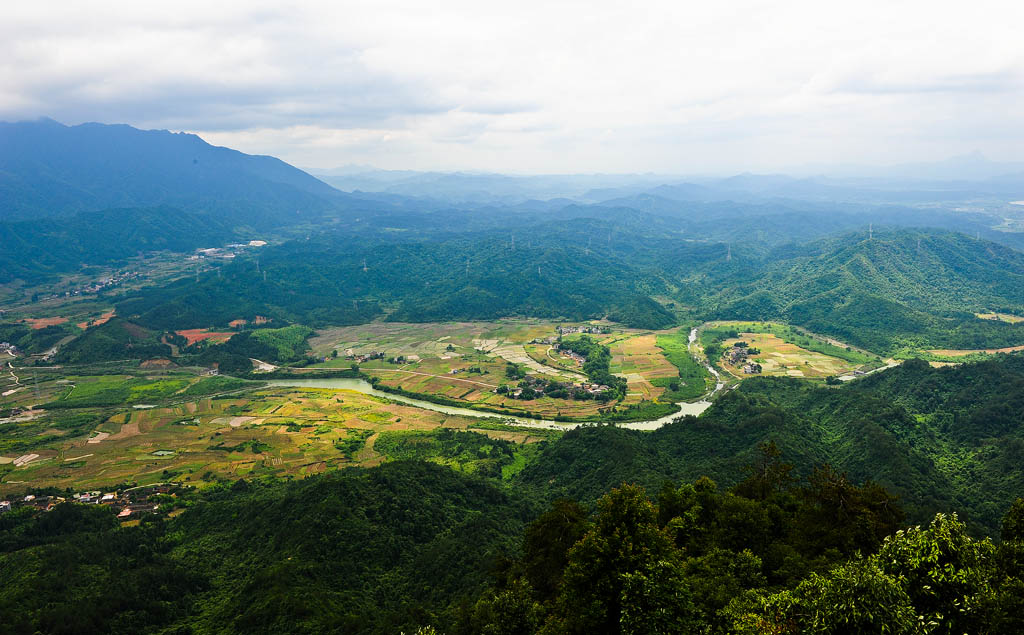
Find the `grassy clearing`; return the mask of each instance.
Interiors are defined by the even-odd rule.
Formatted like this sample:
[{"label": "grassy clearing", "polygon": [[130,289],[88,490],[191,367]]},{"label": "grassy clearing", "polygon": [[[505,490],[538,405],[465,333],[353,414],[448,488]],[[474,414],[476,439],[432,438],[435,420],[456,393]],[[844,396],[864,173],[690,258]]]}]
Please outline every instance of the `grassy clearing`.
[{"label": "grassy clearing", "polygon": [[987,313],[976,313],[975,315],[980,319],[1003,321],[1013,324],[1014,323],[1024,322],[1024,317],[1010,314],[993,312]]},{"label": "grassy clearing", "polygon": [[[849,373],[861,366],[843,359],[804,349],[771,333],[740,332],[739,337],[726,339],[723,343],[723,347],[728,348],[740,341],[746,341],[749,346],[760,350],[759,354],[752,356],[752,359],[762,366],[762,374],[768,376],[783,376],[805,378],[821,378]],[[720,363],[723,368],[737,377],[745,377],[740,364],[733,365],[722,360]]]}]

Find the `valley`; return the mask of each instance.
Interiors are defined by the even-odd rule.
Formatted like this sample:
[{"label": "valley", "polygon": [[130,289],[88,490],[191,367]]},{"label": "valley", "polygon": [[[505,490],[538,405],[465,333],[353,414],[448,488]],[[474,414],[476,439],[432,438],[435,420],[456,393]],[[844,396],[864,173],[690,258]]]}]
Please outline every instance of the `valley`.
[{"label": "valley", "polygon": [[[0,125],[0,557],[0,631],[63,633],[487,633],[812,633],[805,615],[844,615],[830,595],[847,591],[877,614],[872,597],[892,598],[908,634],[966,607],[952,632],[1015,632],[1024,518],[1024,238],[1006,208],[1018,179],[943,182],[844,180],[748,174],[687,179],[652,175],[515,176],[374,171],[330,178],[371,188],[344,192],[282,161],[210,145],[195,135],[49,120]],[[917,597],[952,569],[965,583],[939,600]],[[917,548],[950,557],[924,574]]]}]

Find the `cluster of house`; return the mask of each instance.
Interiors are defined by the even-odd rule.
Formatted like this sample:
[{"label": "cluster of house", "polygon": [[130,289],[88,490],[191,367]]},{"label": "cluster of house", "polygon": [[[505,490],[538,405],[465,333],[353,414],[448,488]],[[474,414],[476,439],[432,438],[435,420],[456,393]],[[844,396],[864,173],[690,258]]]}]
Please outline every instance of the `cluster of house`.
[{"label": "cluster of house", "polygon": [[[172,494],[172,485],[162,484],[149,486],[142,486],[114,492],[88,491],[73,494],[70,500],[75,503],[106,505],[119,509],[118,518],[123,520],[132,516],[147,513],[156,513],[160,505],[151,499],[158,494]],[[41,511],[49,511],[58,504],[68,502],[67,498],[59,496],[38,496],[30,494],[13,501],[0,501],[0,513],[10,511],[14,508],[26,506]]]},{"label": "cluster of house", "polygon": [[744,342],[737,342],[737,344],[725,351],[724,356],[729,363],[734,365],[738,365],[742,364],[742,371],[746,374],[758,374],[762,372],[761,365],[749,359],[751,356],[760,354],[759,349],[751,348]]},{"label": "cluster of house", "polygon": [[116,273],[112,276],[104,277],[94,282],[89,283],[81,287],[46,295],[41,295],[36,299],[43,300],[65,297],[73,297],[85,294],[92,294],[142,276],[141,272],[135,271],[125,271]]},{"label": "cluster of house", "polygon": [[528,343],[533,344],[542,344],[553,345],[558,342],[558,336],[550,336],[545,338],[535,338]]},{"label": "cluster of house", "polygon": [[579,354],[574,351],[566,349],[563,349],[559,351],[560,356],[569,359],[579,366],[586,362],[586,358]]},{"label": "cluster of house", "polygon": [[584,325],[580,326],[560,326],[556,327],[556,331],[561,335],[578,333],[583,334],[601,334],[610,332],[607,327],[601,327],[595,326]]},{"label": "cluster of house", "polygon": [[385,353],[382,351],[373,351],[366,353],[356,354],[351,347],[345,350],[345,358],[351,360],[361,363],[372,360],[385,358]]},{"label": "cluster of house", "polygon": [[21,354],[15,345],[9,342],[0,342],[0,353],[8,353],[17,356]]},{"label": "cluster of house", "polygon": [[[507,396],[514,398],[522,398],[524,390],[528,390],[542,394],[548,391],[549,382],[545,379],[532,376],[528,376],[520,382],[519,387],[507,388]],[[563,384],[559,382],[557,388],[564,389],[569,396],[573,396],[585,393],[591,395],[600,395],[610,390],[610,386],[593,383],[567,383]],[[502,386],[494,392],[501,392]]]}]

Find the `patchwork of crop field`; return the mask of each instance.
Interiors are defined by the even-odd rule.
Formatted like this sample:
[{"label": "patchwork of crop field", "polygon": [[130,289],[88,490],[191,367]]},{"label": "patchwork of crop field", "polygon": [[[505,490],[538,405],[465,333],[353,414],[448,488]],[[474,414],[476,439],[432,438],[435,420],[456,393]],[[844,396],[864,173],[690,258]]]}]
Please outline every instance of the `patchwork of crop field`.
[{"label": "patchwork of crop field", "polygon": [[542,431],[504,428],[480,419],[453,416],[390,402],[357,392],[344,390],[279,388],[263,389],[235,398],[204,398],[171,406],[119,412],[103,419],[91,432],[66,441],[58,441],[20,456],[3,456],[5,472],[1,473],[0,492],[19,492],[27,482],[34,487],[85,488],[136,482],[142,484],[173,481],[201,485],[223,478],[243,476],[302,476],[349,465],[373,465],[389,457],[374,449],[379,435],[423,434],[442,428],[477,431],[488,436],[519,444],[532,443],[557,433]]},{"label": "patchwork of crop field", "polygon": [[[499,385],[513,383],[504,375],[508,363],[520,365],[527,374],[565,383],[582,383],[588,380],[579,364],[560,354],[550,342],[558,336],[558,323],[538,320],[505,320],[494,322],[433,324],[379,323],[323,330],[310,340],[314,353],[329,360],[312,368],[348,368],[353,362],[346,354],[357,357],[379,352],[385,359],[359,361],[360,370],[379,379],[383,386],[465,402],[470,405],[500,408],[510,414],[531,413],[536,416],[581,418],[598,414],[608,404],[543,397],[525,401],[498,395],[494,391]],[[675,331],[653,332],[601,324],[608,333],[590,335],[609,347],[612,354],[611,371],[627,379],[627,394],[618,407],[659,400],[666,392],[666,383],[679,377],[678,371],[657,345],[658,335]],[[404,358],[400,364],[386,362],[399,357]],[[336,359],[328,358],[333,350],[339,352]]]},{"label": "patchwork of crop field", "polygon": [[[117,376],[97,371],[66,374],[67,368],[9,368],[0,381],[0,411],[0,493],[24,491],[26,487],[82,488],[171,481],[202,485],[237,476],[302,476],[351,465],[369,465],[404,456],[424,456],[462,470],[510,473],[523,468],[534,441],[560,433],[502,427],[495,420],[455,416],[396,403],[357,392],[329,389],[271,388],[229,377],[197,377],[193,369],[120,368]],[[609,348],[611,372],[628,380],[622,402],[549,397],[540,388],[532,399],[515,398],[497,388],[538,385],[534,379],[585,384],[581,365],[556,352],[557,323],[534,320],[512,320],[487,323],[415,324],[379,323],[321,331],[313,340],[313,351],[329,361],[292,371],[304,375],[356,364],[380,386],[513,415],[593,420],[634,407],[658,410],[667,402],[699,397],[707,388],[705,373],[687,352],[687,330],[647,331],[602,325],[599,333],[586,334]],[[754,357],[768,374],[816,378],[852,371],[856,363],[800,347],[773,332],[783,325],[764,325],[740,336],[761,352]],[[815,346],[855,356],[860,353],[815,340]],[[475,430],[482,434],[451,437],[450,430]],[[811,336],[784,332],[787,339]],[[725,366],[740,378],[743,370]],[[720,342],[726,347],[738,339]]]}]

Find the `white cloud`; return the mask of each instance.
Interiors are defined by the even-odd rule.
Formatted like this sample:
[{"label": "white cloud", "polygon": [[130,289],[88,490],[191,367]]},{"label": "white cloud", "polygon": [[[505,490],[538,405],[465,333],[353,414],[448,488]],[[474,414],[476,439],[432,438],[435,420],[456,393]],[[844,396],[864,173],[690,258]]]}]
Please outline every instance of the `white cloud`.
[{"label": "white cloud", "polygon": [[933,158],[980,149],[994,158],[1016,159],[1024,137],[1024,39],[1019,32],[1024,6],[1005,2],[769,2],[750,0],[725,3],[649,2],[634,7],[612,2],[307,2],[285,8],[273,2],[51,2],[10,4],[0,10],[0,119],[48,116],[70,123],[91,120],[196,131],[210,141],[312,167],[368,162],[388,168],[504,170],[526,172],[579,171],[688,171],[765,169],[805,162],[900,161]]}]

